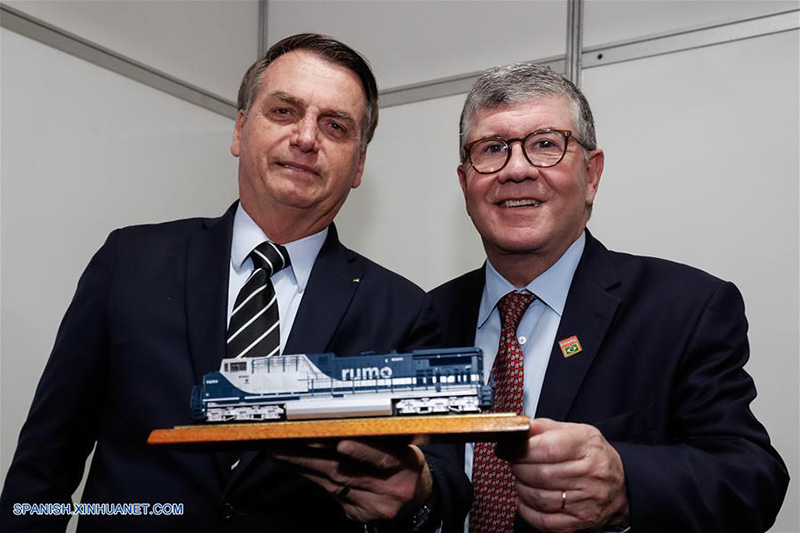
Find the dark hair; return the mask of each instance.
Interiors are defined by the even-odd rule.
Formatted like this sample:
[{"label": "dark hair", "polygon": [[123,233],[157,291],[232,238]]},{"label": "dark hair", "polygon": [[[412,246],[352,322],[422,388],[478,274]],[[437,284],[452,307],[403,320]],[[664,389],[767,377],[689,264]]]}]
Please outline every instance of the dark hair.
[{"label": "dark hair", "polygon": [[347,68],[359,77],[366,97],[366,108],[362,131],[362,147],[366,147],[372,138],[378,122],[378,91],[375,78],[366,59],[350,47],[328,36],[312,33],[303,33],[288,37],[276,43],[258,60],[248,69],[243,78],[238,93],[238,109],[247,115],[258,93],[263,73],[272,62],[284,54],[298,50],[305,50],[315,53],[330,62]]}]

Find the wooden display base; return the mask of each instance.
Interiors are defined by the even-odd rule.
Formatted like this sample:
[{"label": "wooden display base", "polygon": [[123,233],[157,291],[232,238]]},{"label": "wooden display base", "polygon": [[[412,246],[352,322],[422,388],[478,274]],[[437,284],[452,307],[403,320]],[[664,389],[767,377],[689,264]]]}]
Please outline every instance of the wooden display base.
[{"label": "wooden display base", "polygon": [[509,413],[493,414],[391,417],[229,424],[207,424],[192,426],[178,426],[172,429],[159,429],[152,431],[148,439],[148,444],[184,447],[237,448],[262,448],[272,445],[285,446],[289,441],[329,440],[374,438],[399,440],[415,444],[425,444],[431,442],[492,442],[526,438],[530,429],[530,418]]}]

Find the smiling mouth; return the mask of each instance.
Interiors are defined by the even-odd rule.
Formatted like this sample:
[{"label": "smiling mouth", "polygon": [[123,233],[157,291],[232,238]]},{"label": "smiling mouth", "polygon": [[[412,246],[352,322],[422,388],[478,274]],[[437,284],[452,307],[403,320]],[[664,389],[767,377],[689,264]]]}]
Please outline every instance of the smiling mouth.
[{"label": "smiling mouth", "polygon": [[501,207],[505,208],[528,207],[536,207],[540,206],[543,202],[537,200],[531,199],[520,199],[518,200],[506,200],[499,203]]}]

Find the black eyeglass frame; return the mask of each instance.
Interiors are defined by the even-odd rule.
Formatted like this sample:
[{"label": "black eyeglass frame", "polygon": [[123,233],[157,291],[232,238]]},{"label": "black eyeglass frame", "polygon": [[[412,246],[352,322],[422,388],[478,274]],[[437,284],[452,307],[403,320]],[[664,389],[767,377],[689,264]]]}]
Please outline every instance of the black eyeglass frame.
[{"label": "black eyeglass frame", "polygon": [[[480,174],[492,174],[500,171],[507,166],[512,154],[512,143],[520,141],[523,154],[528,162],[533,166],[539,168],[550,168],[556,165],[562,161],[568,149],[570,139],[574,139],[578,144],[587,150],[592,150],[586,144],[572,134],[572,130],[564,130],[553,128],[542,128],[534,131],[521,138],[505,139],[498,137],[487,137],[475,140],[463,147],[465,158],[476,172]],[[560,157],[554,163],[545,165],[539,165],[532,162],[525,148],[526,142],[529,138],[535,135],[545,134],[546,133],[560,133],[564,138],[564,148]],[[506,159],[504,163],[496,170],[486,172],[478,170],[472,159],[471,148],[478,143],[491,140],[502,142],[507,146]]]}]

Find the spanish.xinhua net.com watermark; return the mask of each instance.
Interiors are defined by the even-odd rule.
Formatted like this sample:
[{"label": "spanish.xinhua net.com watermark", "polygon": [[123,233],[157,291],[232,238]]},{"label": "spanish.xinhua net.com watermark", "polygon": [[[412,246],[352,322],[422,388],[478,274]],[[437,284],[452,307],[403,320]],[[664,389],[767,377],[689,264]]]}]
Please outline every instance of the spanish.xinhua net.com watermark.
[{"label": "spanish.xinhua net.com watermark", "polygon": [[179,516],[184,514],[184,503],[51,503],[14,503],[13,508],[13,514],[17,516],[28,515],[51,516]]}]

